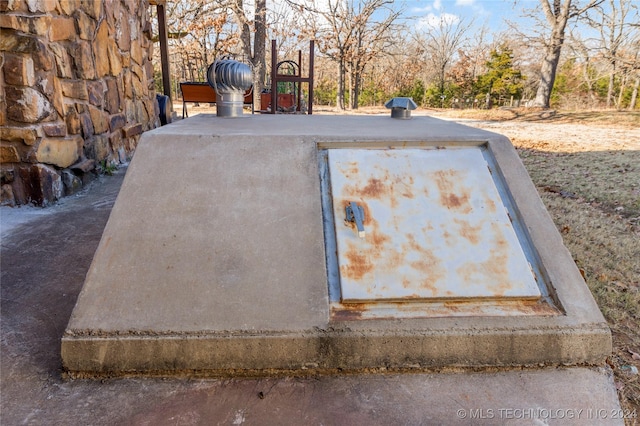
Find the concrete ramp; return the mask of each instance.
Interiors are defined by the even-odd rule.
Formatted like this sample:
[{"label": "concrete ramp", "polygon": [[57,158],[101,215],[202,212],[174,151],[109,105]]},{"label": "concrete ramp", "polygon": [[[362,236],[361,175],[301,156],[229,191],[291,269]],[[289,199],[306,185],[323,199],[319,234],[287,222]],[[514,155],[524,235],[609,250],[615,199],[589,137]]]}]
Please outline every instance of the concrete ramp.
[{"label": "concrete ramp", "polygon": [[[303,116],[267,115],[229,119],[200,115],[143,134],[62,341],[62,360],[71,375],[174,374],[189,372],[216,375],[239,375],[380,370],[417,370],[449,366],[519,366],[537,364],[600,364],[611,351],[610,331],[508,138],[425,116],[402,121],[380,116]],[[358,221],[345,209],[352,204],[363,215]]]}]

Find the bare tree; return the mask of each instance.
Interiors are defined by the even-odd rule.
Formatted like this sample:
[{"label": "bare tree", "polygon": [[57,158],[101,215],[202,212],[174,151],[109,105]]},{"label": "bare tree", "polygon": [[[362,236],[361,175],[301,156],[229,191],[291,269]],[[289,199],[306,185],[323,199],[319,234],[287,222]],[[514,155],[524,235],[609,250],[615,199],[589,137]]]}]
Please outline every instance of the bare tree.
[{"label": "bare tree", "polygon": [[[382,101],[386,101],[392,96],[400,95],[403,96],[412,96],[419,105],[424,103],[424,86],[422,78],[422,74],[426,67],[423,55],[415,40],[410,39],[405,42],[397,44],[387,51],[388,55],[380,58],[370,69],[370,74],[376,73],[370,76],[370,80],[375,86],[376,91],[383,97],[378,100]],[[411,93],[412,89],[416,89],[415,95]]]},{"label": "bare tree", "polygon": [[605,0],[589,0],[586,5],[580,7],[572,3],[572,0],[553,0],[553,4],[550,4],[549,0],[539,0],[547,22],[549,26],[550,32],[545,40],[544,55],[541,66],[540,73],[540,81],[534,102],[534,106],[549,108],[551,94],[555,80],[557,68],[560,60],[561,50],[565,40],[565,32],[568,21],[573,18],[579,16],[589,9],[602,3]]},{"label": "bare tree", "polygon": [[366,66],[392,45],[393,27],[401,12],[395,9],[393,0],[327,0],[320,9],[313,1],[293,1],[289,3],[301,12],[306,12],[306,24],[317,39],[319,50],[336,63],[338,86],[336,103],[340,108],[345,109],[345,94],[349,91],[351,108],[357,108],[364,70]]},{"label": "bare tree", "polygon": [[[278,58],[290,58],[297,54],[297,50],[303,50],[308,47],[309,35],[304,30],[304,25],[301,25],[299,15],[285,2],[279,2],[269,7],[267,17],[267,26],[268,40],[277,40],[278,44]],[[267,55],[267,62],[269,62],[269,55]]]},{"label": "bare tree", "polygon": [[[171,74],[178,80],[185,80],[200,81],[204,80],[207,66],[212,59],[212,52],[231,52],[237,48],[237,38],[232,37],[230,23],[227,9],[221,6],[219,2],[214,2],[203,0],[175,0],[166,2],[167,12],[167,29],[169,42]],[[172,90],[177,91],[177,85],[175,79],[172,83]]]},{"label": "bare tree", "polygon": [[[639,50],[637,30],[633,25],[639,18],[637,10],[632,8],[632,2],[628,0],[607,0],[605,9],[602,4],[595,7],[584,16],[587,23],[599,33],[598,48],[599,53],[609,63],[609,73],[606,103],[607,108],[611,107],[613,101],[619,109],[626,81],[629,77],[629,71],[633,70]],[[614,100],[615,85],[617,77],[620,84],[618,100]]]},{"label": "bare tree", "polygon": [[631,99],[628,108],[630,111],[634,109],[637,102],[638,97],[638,93],[640,86],[640,71],[636,71],[635,78],[635,82],[633,87]]},{"label": "bare tree", "polygon": [[[359,97],[362,87],[363,76],[365,72],[365,68],[396,42],[392,27],[402,11],[396,10],[389,10],[389,13],[381,20],[367,23],[365,18],[369,12],[364,9],[361,4],[357,15],[355,33],[355,40],[351,55],[348,59],[350,70],[352,84],[350,88],[351,109],[357,109],[359,104]],[[375,13],[375,4],[370,4],[374,9],[371,13]]]},{"label": "bare tree", "polygon": [[456,60],[458,52],[468,40],[467,34],[473,21],[468,24],[462,19],[454,19],[453,15],[443,14],[437,20],[437,22],[429,22],[424,26],[424,30],[416,34],[416,40],[434,69],[436,81],[440,95],[443,96],[445,91],[445,78],[450,67]]},{"label": "bare tree", "polygon": [[579,34],[572,33],[570,39],[569,45],[570,49],[570,56],[575,58],[581,79],[582,84],[586,90],[586,93],[589,99],[590,108],[596,108],[599,102],[595,88],[595,83],[604,75],[598,69],[597,64],[597,60],[590,46],[590,40],[583,40]]},{"label": "bare tree", "polygon": [[267,30],[266,26],[267,6],[266,0],[254,0],[253,20],[250,16],[245,7],[244,0],[227,0],[221,3],[232,10],[239,29],[240,42],[244,56],[251,62],[254,70],[254,100],[258,101],[257,97],[264,87],[266,71],[266,38]]},{"label": "bare tree", "polygon": [[[638,94],[640,87],[640,24],[633,25],[634,35],[629,44],[632,47],[629,51],[628,55],[623,56],[623,63],[629,70],[629,78],[634,81],[630,101],[628,107],[630,111],[635,109],[636,104],[638,101]],[[636,20],[636,22],[640,22],[640,20]]]}]

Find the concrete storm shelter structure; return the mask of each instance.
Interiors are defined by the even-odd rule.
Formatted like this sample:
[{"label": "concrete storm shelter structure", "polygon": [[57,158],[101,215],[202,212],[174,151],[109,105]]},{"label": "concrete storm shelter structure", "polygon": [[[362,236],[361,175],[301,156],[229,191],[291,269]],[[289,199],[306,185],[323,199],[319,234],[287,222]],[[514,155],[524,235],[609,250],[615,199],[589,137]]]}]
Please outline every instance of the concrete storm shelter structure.
[{"label": "concrete storm shelter structure", "polygon": [[266,115],[230,119],[201,114],[143,134],[62,341],[62,361],[70,375],[175,374],[195,372],[218,375],[425,369],[449,366],[475,367],[553,364],[601,364],[612,348],[609,329],[509,140],[500,135],[428,117],[399,120],[384,116],[304,116]]}]

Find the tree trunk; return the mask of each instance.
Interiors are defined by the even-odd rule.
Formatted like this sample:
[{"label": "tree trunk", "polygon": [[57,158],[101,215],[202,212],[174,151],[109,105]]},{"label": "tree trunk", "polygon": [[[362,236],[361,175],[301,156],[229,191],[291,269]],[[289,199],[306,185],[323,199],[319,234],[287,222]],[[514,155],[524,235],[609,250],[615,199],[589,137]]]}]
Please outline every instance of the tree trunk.
[{"label": "tree trunk", "polygon": [[447,64],[443,63],[439,71],[439,82],[438,80],[439,91],[441,102],[440,106],[442,109],[443,105],[443,98],[445,90],[445,83],[446,69],[446,65]]},{"label": "tree trunk", "polygon": [[353,62],[349,62],[349,73],[348,71],[349,78],[349,110],[358,109],[357,101],[358,97],[358,72],[357,65]]},{"label": "tree trunk", "polygon": [[541,68],[540,80],[534,103],[535,107],[549,108],[551,94],[554,84],[562,46],[564,42],[564,34],[567,22],[570,16],[569,12],[571,4],[571,0],[564,0],[564,4],[560,4],[560,0],[554,0],[553,10],[547,0],[540,0],[543,9],[547,20],[552,29],[549,41],[547,41],[545,55]]},{"label": "tree trunk", "polygon": [[[203,40],[202,38],[201,44],[203,48],[202,50],[204,66],[205,73],[206,73],[206,69],[205,67],[209,64],[207,51],[208,52],[207,40],[206,36],[203,35]],[[206,82],[206,76],[205,74],[204,79]]]},{"label": "tree trunk", "polygon": [[552,31],[549,40],[546,41],[546,47],[545,56],[541,68],[541,77],[535,100],[534,101],[534,106],[546,108],[550,108],[550,99],[555,80],[558,65],[560,57],[561,49],[564,43],[564,35],[567,23],[569,19],[580,15],[589,9],[601,3],[603,0],[591,0],[581,9],[572,11],[571,6],[572,0],[553,0],[553,8],[548,0],[539,0],[545,15],[547,21]]},{"label": "tree trunk", "polygon": [[589,96],[591,103],[591,108],[596,108],[598,101],[595,93],[593,89],[593,83],[591,78],[589,75],[589,71],[590,59],[587,55],[584,65],[582,67],[582,71],[583,81],[587,88],[587,92]]},{"label": "tree trunk", "polygon": [[620,81],[620,86],[619,90],[618,97],[616,104],[616,107],[619,111],[622,107],[622,103],[623,99],[624,91],[626,87],[627,79],[627,75],[623,75],[621,83]]},{"label": "tree trunk", "polygon": [[349,66],[349,68],[346,72],[347,81],[346,82],[346,86],[348,89],[348,102],[345,104],[347,105],[349,110],[353,107],[351,103],[353,99],[353,75],[352,66]]},{"label": "tree trunk", "polygon": [[266,35],[267,31],[266,26],[266,13],[267,9],[266,0],[256,0],[255,5],[255,12],[254,29],[255,29],[252,63],[254,70],[254,103],[260,103],[260,94],[264,88],[266,73]]},{"label": "tree trunk", "polygon": [[245,14],[243,0],[234,0],[229,4],[234,14],[240,30],[240,39],[243,52],[252,64],[254,71],[254,102],[259,102],[259,95],[262,90],[264,84],[266,68],[266,0],[256,0],[255,5],[255,17],[253,25],[254,34],[253,47],[251,41],[251,35],[252,31],[250,23]]},{"label": "tree trunk", "polygon": [[615,64],[614,67],[612,71],[609,76],[608,87],[606,101],[606,107],[607,109],[611,108],[611,102],[613,95],[614,86],[615,72]]},{"label": "tree trunk", "polygon": [[547,52],[543,61],[540,73],[540,81],[534,102],[534,106],[545,108],[550,108],[550,100],[551,94],[554,84],[561,51],[561,44],[558,44],[547,47]]},{"label": "tree trunk", "polygon": [[635,107],[635,106],[637,99],[638,91],[640,87],[640,77],[635,78],[635,82],[632,94],[630,103],[628,108],[631,112]]},{"label": "tree trunk", "polygon": [[336,105],[339,109],[344,110],[345,108],[344,100],[345,84],[345,71],[344,62],[340,60],[338,63],[338,77],[337,88],[336,101]]},{"label": "tree trunk", "polygon": [[352,109],[358,109],[359,107],[359,97],[361,89],[361,82],[362,78],[360,72],[358,71],[357,70],[353,78],[354,82],[353,97],[352,105]]}]

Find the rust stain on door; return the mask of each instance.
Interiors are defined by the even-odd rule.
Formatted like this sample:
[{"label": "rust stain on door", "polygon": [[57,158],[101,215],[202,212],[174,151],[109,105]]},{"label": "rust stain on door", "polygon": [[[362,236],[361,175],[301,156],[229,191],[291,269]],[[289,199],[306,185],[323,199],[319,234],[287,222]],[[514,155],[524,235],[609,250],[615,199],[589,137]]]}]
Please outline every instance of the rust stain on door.
[{"label": "rust stain on door", "polygon": [[[502,202],[479,146],[456,149],[437,150],[423,149],[330,149],[328,153],[341,294],[343,304],[381,301],[503,299],[537,300],[541,294],[508,216]],[[364,209],[365,238],[360,238],[353,222],[345,221],[345,208],[353,201]]]}]

